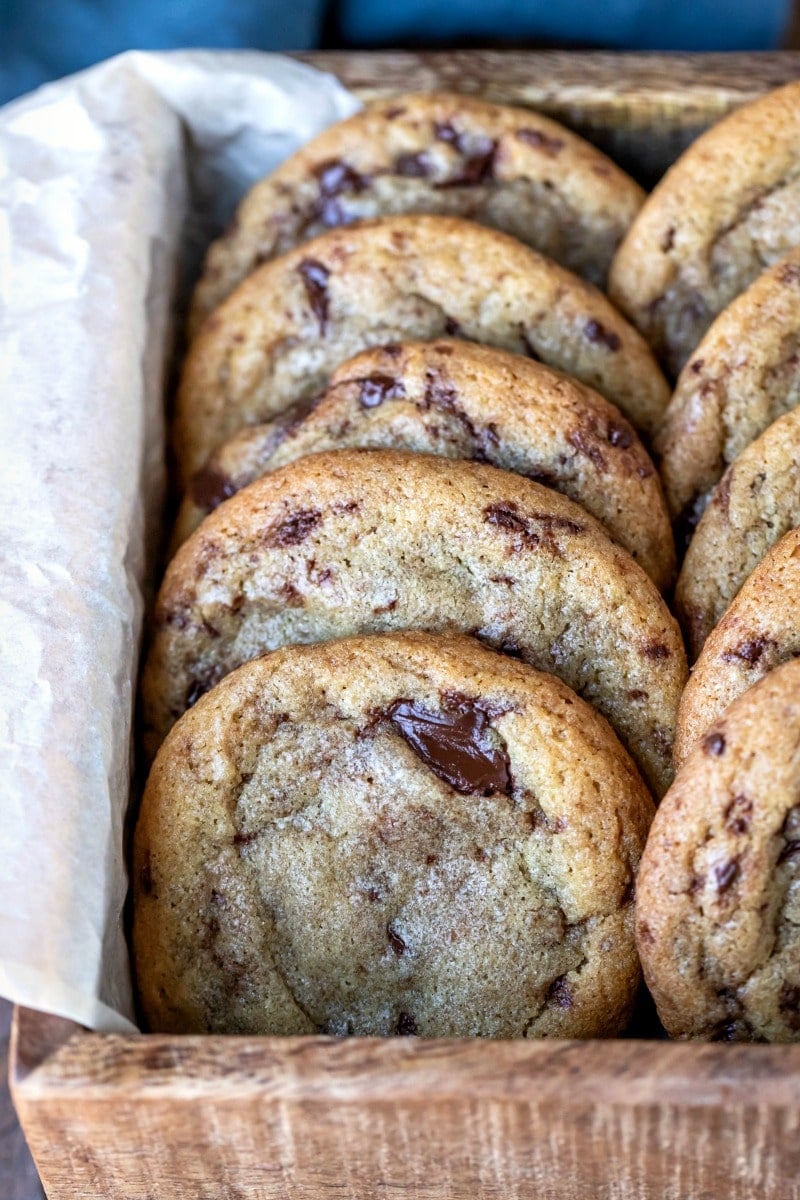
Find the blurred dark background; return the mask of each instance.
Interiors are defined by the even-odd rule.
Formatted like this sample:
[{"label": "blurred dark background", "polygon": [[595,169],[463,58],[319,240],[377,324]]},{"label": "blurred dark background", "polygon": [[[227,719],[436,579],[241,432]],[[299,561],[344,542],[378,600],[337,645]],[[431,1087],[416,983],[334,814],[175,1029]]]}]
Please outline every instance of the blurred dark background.
[{"label": "blurred dark background", "polygon": [[281,50],[382,47],[431,49],[474,45],[681,51],[772,49],[792,43],[793,0],[405,0],[127,0],[0,0],[0,104],[45,82],[128,49],[168,49],[194,47]]}]

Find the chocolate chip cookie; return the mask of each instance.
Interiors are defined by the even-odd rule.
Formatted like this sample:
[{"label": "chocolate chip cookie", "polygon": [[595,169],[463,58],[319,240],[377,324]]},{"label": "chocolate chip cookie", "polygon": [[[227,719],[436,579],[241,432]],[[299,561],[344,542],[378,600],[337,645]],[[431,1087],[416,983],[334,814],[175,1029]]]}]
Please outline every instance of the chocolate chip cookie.
[{"label": "chocolate chip cookie", "polygon": [[194,335],[205,318],[255,267],[330,228],[393,213],[434,213],[465,216],[513,235],[602,287],[614,252],[645,197],[640,187],[615,164],[587,142],[554,121],[533,112],[490,104],[464,95],[427,93],[398,96],[374,103],[355,116],[326,130],[253,188],[242,203],[230,230],[212,246],[193,303],[189,329]]},{"label": "chocolate chip cookie", "polygon": [[181,719],[161,749],[147,785],[136,834],[134,948],[140,999],[150,1029],[194,1033],[416,1035],[423,1037],[590,1037],[619,1034],[629,1019],[639,979],[633,932],[633,882],[653,809],[646,788],[605,721],[555,678],[486,650],[470,639],[405,634],[283,649],[240,667]]},{"label": "chocolate chip cookie", "polygon": [[710,492],[728,466],[775,419],[794,408],[800,400],[800,249],[796,249],[760,277],[719,315],[682,371],[655,442],[670,512],[686,530],[692,530],[706,506]]},{"label": "chocolate chip cookie", "polygon": [[669,784],[675,716],[687,670],[680,632],[653,583],[627,553],[613,544],[595,520],[565,497],[534,482],[487,465],[398,452],[345,450],[308,456],[251,484],[218,508],[186,542],[168,568],[156,605],[153,638],[142,684],[150,748],[154,749],[178,717],[228,672],[262,652],[285,644],[323,641],[352,634],[413,629],[473,633],[491,645],[556,674],[604,713],[658,794]]},{"label": "chocolate chip cookie", "polygon": [[705,643],[682,697],[679,710],[674,752],[675,761],[678,765],[703,734],[733,700],[778,664],[800,655],[800,529],[795,529],[786,534],[752,572]]},{"label": "chocolate chip cookie", "polygon": [[698,655],[706,639],[748,577],[771,547],[788,531],[800,525],[800,410],[796,409],[777,420],[736,459],[715,489],[689,546],[677,584],[675,600],[679,617],[687,633],[694,658]]},{"label": "chocolate chip cookie", "polygon": [[455,339],[441,339],[432,343],[410,342],[367,350],[337,369],[323,398],[308,412],[245,428],[222,446],[192,480],[178,520],[176,540],[179,545],[217,504],[265,473],[312,452],[349,447],[392,448],[488,462],[542,482],[569,496],[593,514],[663,590],[672,583],[675,564],[673,540],[657,474],[636,433],[613,405],[577,381],[529,359]]},{"label": "chocolate chip cookie", "polygon": [[800,1037],[800,772],[800,661],[782,664],[737,699],[691,751],[659,809],[650,832],[637,883],[637,942],[646,980],[667,1031],[674,1037],[719,1040],[797,1041]]},{"label": "chocolate chip cookie", "polygon": [[507,235],[454,217],[395,216],[351,228],[334,230],[259,268],[215,311],[189,349],[177,400],[176,450],[185,483],[207,460],[212,451],[242,426],[270,418],[297,401],[323,390],[336,367],[362,349],[405,338],[429,339],[448,334],[526,354],[572,374],[614,402],[639,430],[653,431],[669,399],[667,385],[645,343],[597,289]]},{"label": "chocolate chip cookie", "polygon": [[645,336],[667,367],[676,375],[716,316],[760,274],[800,242],[800,82],[794,82],[736,110],[697,139],[665,175],[643,206],[616,254],[609,276],[609,294]]}]

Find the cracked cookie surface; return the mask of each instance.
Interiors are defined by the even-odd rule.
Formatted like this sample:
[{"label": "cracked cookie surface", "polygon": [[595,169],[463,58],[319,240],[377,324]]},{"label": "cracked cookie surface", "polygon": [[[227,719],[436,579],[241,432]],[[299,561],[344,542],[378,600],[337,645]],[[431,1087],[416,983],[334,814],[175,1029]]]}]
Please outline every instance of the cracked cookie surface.
[{"label": "cracked cookie surface", "polygon": [[508,235],[456,218],[418,215],[393,217],[329,232],[259,268],[215,311],[189,349],[177,397],[175,447],[184,482],[205,463],[213,450],[242,426],[267,419],[323,389],[340,363],[368,347],[408,338],[427,340],[448,334],[526,354],[577,377],[616,404],[636,428],[652,433],[669,399],[668,387],[646,343],[597,289]]},{"label": "cracked cookie surface", "polygon": [[180,544],[219,503],[259,477],[309,453],[339,448],[391,448],[487,462],[533,479],[569,496],[597,518],[618,543],[628,550],[663,591],[673,580],[675,561],[673,539],[658,476],[635,431],[612,404],[577,381],[528,358],[458,340],[444,339],[428,343],[408,342],[367,350],[336,370],[327,391],[309,412],[292,412],[272,422],[247,427],[223,445],[192,480],[177,521],[175,543]]},{"label": "cracked cookie surface", "polygon": [[185,709],[229,671],[266,650],[290,643],[314,642],[361,633],[413,629],[477,634],[483,641],[556,674],[604,713],[658,794],[669,784],[675,717],[687,670],[680,631],[652,581],[589,514],[561,495],[534,482],[487,465],[393,451],[345,450],[308,456],[254,482],[218,507],[179,551],[166,572],[155,609],[152,640],[143,679],[146,733],[151,752]]},{"label": "cracked cookie surface", "polygon": [[251,189],[240,205],[230,230],[211,246],[193,302],[189,330],[195,334],[205,318],[253,269],[329,228],[393,213],[432,213],[465,216],[511,234],[602,287],[614,252],[645,197],[641,188],[606,156],[557,122],[530,111],[495,105],[463,95],[427,93],[397,96],[371,104],[363,112],[324,131]]},{"label": "cracked cookie surface", "polygon": [[609,292],[673,373],[678,373],[717,314],[765,270],[800,242],[800,83],[791,83],[739,108],[701,135],[683,154],[649,196],[614,258],[609,277]]},{"label": "cracked cookie surface", "polygon": [[637,772],[605,721],[558,680],[487,650],[472,640],[411,634],[356,639],[281,650],[239,668],[183,717],[162,747],[149,778],[135,836],[133,941],[140,999],[150,1029],[175,1032],[521,1037],[588,1037],[617,1035],[629,1019],[639,980],[633,933],[633,881],[654,808]]},{"label": "cracked cookie surface", "polygon": [[693,746],[730,703],[780,663],[800,656],[800,530],[794,528],[779,541],[750,575],[705,643],[682,696],[679,709],[674,752],[676,764],[680,764]]},{"label": "cracked cookie surface", "polygon": [[684,761],[652,824],[637,882],[637,942],[646,980],[667,1031],[674,1037],[719,1040],[798,1041],[800,1033],[800,661],[780,665],[731,704]]},{"label": "cracked cookie surface", "polygon": [[800,249],[796,249],[760,277],[719,315],[682,371],[654,443],[670,512],[689,531],[702,515],[711,491],[727,467],[773,421],[795,407],[800,399]]},{"label": "cracked cookie surface", "polygon": [[767,553],[786,532],[800,525],[800,410],[796,409],[772,423],[731,465],[716,488],[691,540],[676,586],[675,607],[689,640],[692,657],[697,657],[711,632],[721,619],[739,590]]}]

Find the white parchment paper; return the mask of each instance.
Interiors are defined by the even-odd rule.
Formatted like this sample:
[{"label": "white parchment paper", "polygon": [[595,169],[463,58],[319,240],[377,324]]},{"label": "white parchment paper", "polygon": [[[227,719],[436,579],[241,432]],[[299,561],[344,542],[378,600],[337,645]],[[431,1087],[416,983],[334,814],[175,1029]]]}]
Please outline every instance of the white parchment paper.
[{"label": "white parchment paper", "polygon": [[159,517],[163,485],[163,400],[177,293],[199,246],[227,219],[242,191],[318,131],[355,111],[359,104],[334,79],[280,56],[196,51],[164,54],[129,53],[0,109],[0,996],[104,1030],[130,1030],[133,1013],[128,958],[122,923],[127,883],[123,858],[123,828],[130,783],[130,742],[145,576],[145,547]]}]

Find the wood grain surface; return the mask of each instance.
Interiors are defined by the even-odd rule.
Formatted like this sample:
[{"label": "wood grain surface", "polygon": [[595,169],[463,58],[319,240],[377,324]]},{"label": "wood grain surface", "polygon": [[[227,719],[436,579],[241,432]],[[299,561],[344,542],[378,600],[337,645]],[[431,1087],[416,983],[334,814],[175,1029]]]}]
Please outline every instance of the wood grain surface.
[{"label": "wood grain surface", "polygon": [[126,1037],[89,1035],[66,1022],[23,1011],[18,1016],[14,1063],[14,1093],[51,1200],[67,1197],[163,1200],[206,1197],[320,1200],[328,1197],[499,1200],[608,1200],[724,1197],[728,1200],[790,1200],[800,1194],[800,1047],[617,1042],[442,1042],[405,1039]]},{"label": "wood grain surface", "polygon": [[13,1108],[7,1084],[8,1048],[12,1009],[10,1002],[0,999],[0,1200],[42,1200],[43,1192],[33,1163]]}]

